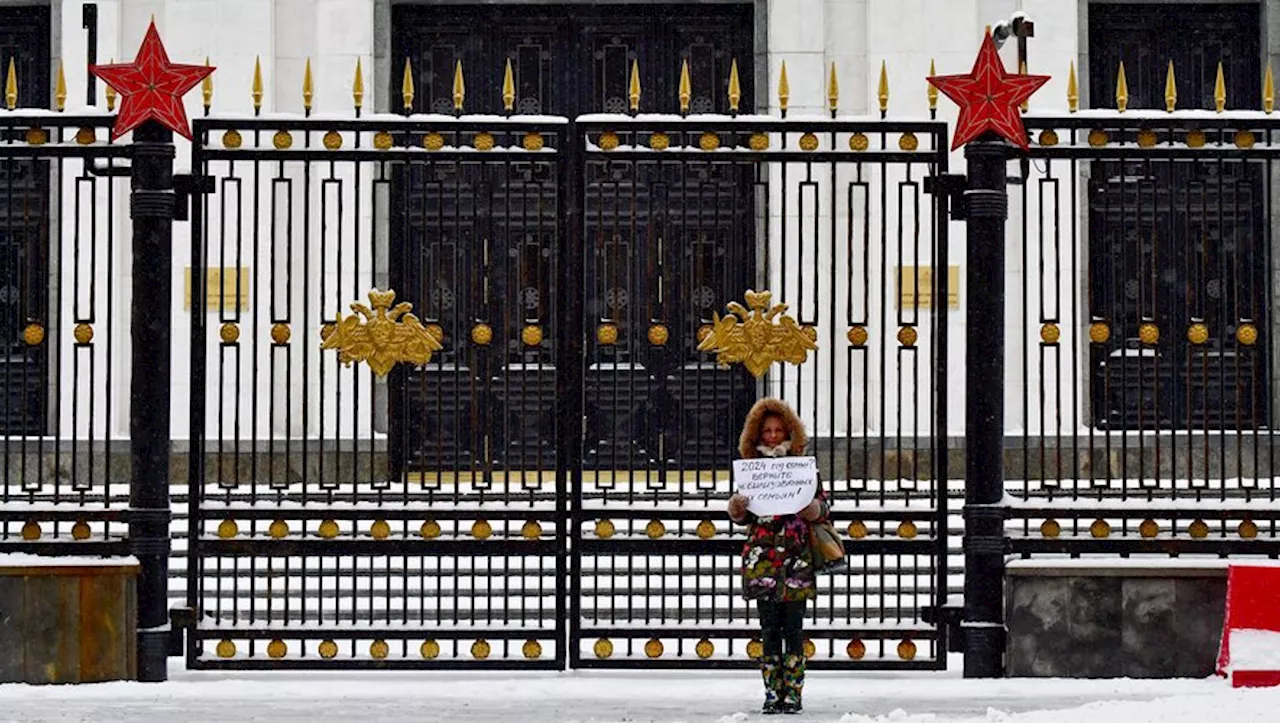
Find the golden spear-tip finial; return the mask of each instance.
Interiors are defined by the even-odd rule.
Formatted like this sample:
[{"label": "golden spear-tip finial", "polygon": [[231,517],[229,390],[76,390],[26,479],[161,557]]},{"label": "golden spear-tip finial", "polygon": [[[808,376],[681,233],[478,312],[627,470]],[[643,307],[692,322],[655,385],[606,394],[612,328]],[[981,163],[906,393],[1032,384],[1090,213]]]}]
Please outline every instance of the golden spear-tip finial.
[{"label": "golden spear-tip finial", "polygon": [[11,56],[7,71],[5,86],[5,99],[6,105],[9,110],[13,110],[17,108],[18,94],[15,59]]},{"label": "golden spear-tip finial", "polygon": [[402,79],[402,97],[404,110],[407,112],[411,111],[413,106],[414,92],[413,72],[411,66],[411,59],[406,57]]},{"label": "golden spear-tip finial", "polygon": [[1269,61],[1264,76],[1263,103],[1263,111],[1268,114],[1273,113],[1275,101],[1275,89],[1272,68]]},{"label": "golden spear-tip finial", "polygon": [[729,107],[732,114],[736,114],[739,112],[741,97],[741,90],[738,66],[735,57],[731,62],[728,92]]},{"label": "golden spear-tip finial", "polygon": [[779,105],[781,112],[785,115],[788,109],[790,95],[789,84],[785,60],[781,62],[780,76],[778,90]]},{"label": "golden spear-tip finial", "polygon": [[1070,64],[1067,86],[1067,95],[1068,109],[1070,113],[1074,113],[1078,111],[1079,97],[1076,71],[1073,59]]},{"label": "golden spear-tip finial", "polygon": [[[205,76],[201,83],[202,104],[207,114],[211,107],[213,96],[214,88],[211,74]],[[206,55],[205,64],[206,68],[210,66],[210,59]]]},{"label": "golden spear-tip finial", "polygon": [[[1027,76],[1027,66],[1025,60],[1021,61],[1020,60],[1019,75]],[[1024,113],[1028,112],[1029,108],[1029,98],[1020,103],[1020,110]]]},{"label": "golden spear-tip finial", "polygon": [[356,110],[362,109],[364,93],[364,85],[361,58],[358,57],[353,81],[352,92],[354,106]]},{"label": "golden spear-tip finial", "polygon": [[828,106],[829,111],[834,115],[838,109],[839,91],[837,73],[835,61],[833,61],[830,66],[827,94]]},{"label": "golden spear-tip finial", "polygon": [[260,111],[263,97],[263,84],[260,57],[256,57],[251,90],[255,113]]},{"label": "golden spear-tip finial", "polygon": [[634,59],[631,67],[628,91],[629,101],[629,106],[632,113],[638,112],[642,92],[638,64],[638,60]]},{"label": "golden spear-tip finial", "polygon": [[1176,109],[1177,95],[1177,91],[1175,74],[1173,61],[1170,59],[1167,69],[1165,89],[1165,96],[1166,110],[1171,113]]},{"label": "golden spear-tip finial", "polygon": [[[931,83],[927,83],[927,95],[930,112],[934,112],[937,108],[938,96],[938,89]],[[929,73],[930,76],[936,76],[935,61],[931,58]]]},{"label": "golden spear-tip finial", "polygon": [[[106,84],[105,93],[105,98],[108,112],[113,111],[115,107],[117,96],[115,89],[110,84]],[[114,58],[112,58],[109,63],[114,65]]]},{"label": "golden spear-tip finial", "polygon": [[1217,67],[1214,91],[1214,96],[1215,110],[1220,113],[1224,111],[1226,102],[1226,94],[1223,63],[1220,61]]},{"label": "golden spear-tip finial", "polygon": [[314,93],[314,86],[310,60],[309,56],[305,61],[303,85],[302,91],[304,104],[304,110],[309,114],[312,108]]},{"label": "golden spear-tip finial", "polygon": [[1115,97],[1118,111],[1122,113],[1126,110],[1129,97],[1126,76],[1123,61],[1119,64]]},{"label": "golden spear-tip finial", "polygon": [[688,114],[692,95],[691,88],[691,80],[688,60],[686,57],[682,62],[681,72],[678,91],[679,95],[680,111],[682,115]]},{"label": "golden spear-tip finial", "polygon": [[455,112],[460,114],[463,108],[465,99],[465,84],[462,63],[460,58],[455,62],[455,70],[452,91],[452,96]]},{"label": "golden spear-tip finial", "polygon": [[505,111],[509,114],[513,112],[516,97],[514,79],[514,74],[512,64],[509,57],[506,61],[502,90],[502,96]]},{"label": "golden spear-tip finial", "polygon": [[66,77],[65,78],[64,65],[61,57],[59,60],[55,88],[55,94],[56,110],[60,112],[64,111],[67,94]]},{"label": "golden spear-tip finial", "polygon": [[878,94],[879,106],[882,117],[886,115],[889,101],[889,82],[887,72],[887,65],[883,59],[879,78],[878,89]]}]

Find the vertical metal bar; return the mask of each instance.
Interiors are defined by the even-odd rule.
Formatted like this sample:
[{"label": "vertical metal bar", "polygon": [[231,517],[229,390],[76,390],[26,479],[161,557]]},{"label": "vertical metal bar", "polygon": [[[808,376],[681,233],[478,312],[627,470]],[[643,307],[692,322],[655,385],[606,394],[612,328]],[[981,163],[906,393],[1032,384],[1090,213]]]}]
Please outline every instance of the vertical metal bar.
[{"label": "vertical metal bar", "polygon": [[[556,396],[562,406],[557,434],[556,481],[557,556],[556,560],[557,598],[557,664],[563,667],[567,658],[560,645],[565,639],[565,593],[568,597],[569,643],[568,664],[576,668],[580,660],[582,546],[580,541],[583,518],[581,459],[583,404],[584,301],[583,268],[583,135],[574,121],[564,127],[558,155],[557,177],[560,225],[555,253],[562,276],[564,302],[556,336]],[[563,589],[566,572],[569,576],[569,590]],[[570,551],[569,533],[574,539]]]}]

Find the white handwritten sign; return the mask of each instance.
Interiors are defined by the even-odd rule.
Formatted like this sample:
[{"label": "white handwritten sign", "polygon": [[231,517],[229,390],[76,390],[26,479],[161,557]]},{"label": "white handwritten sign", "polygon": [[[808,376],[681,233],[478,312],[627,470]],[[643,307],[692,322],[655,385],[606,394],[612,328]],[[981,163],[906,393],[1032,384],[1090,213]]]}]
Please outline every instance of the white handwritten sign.
[{"label": "white handwritten sign", "polygon": [[817,491],[817,470],[815,457],[782,457],[737,460],[733,462],[736,492],[749,498],[749,511],[759,516],[789,515],[797,513],[812,501]]}]

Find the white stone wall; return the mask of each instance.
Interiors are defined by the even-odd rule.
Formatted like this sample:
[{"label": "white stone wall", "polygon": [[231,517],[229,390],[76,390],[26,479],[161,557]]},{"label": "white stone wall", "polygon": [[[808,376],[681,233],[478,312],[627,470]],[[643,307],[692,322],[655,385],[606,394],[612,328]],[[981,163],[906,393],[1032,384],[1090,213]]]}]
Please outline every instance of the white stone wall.
[{"label": "white stone wall", "polygon": [[[1033,101],[1035,108],[1064,108],[1066,67],[1079,53],[1079,3],[1059,0],[767,0],[766,30],[770,109],[777,111],[776,89],[781,62],[788,64],[792,115],[824,114],[827,68],[834,62],[839,72],[843,115],[877,115],[877,84],[882,60],[890,72],[890,118],[927,118],[926,75],[932,58],[939,73],[966,72],[971,66],[984,26],[1022,10],[1036,21],[1038,36],[1031,41],[1030,70],[1055,76]],[[249,113],[252,109],[249,90],[255,57],[260,57],[267,90],[262,112],[300,112],[304,59],[311,58],[315,81],[315,113],[349,112],[351,75],[357,58],[365,65],[365,107],[375,108],[388,79],[377,76],[373,60],[390,44],[389,29],[376,27],[375,18],[386,0],[100,0],[100,60],[132,59],[149,19],[154,16],[175,62],[203,62],[207,55],[215,67],[215,113]],[[190,264],[190,223],[175,224],[174,275],[174,436],[188,435],[189,315],[182,308],[183,271]],[[961,309],[951,311],[949,396],[952,434],[963,434],[964,303],[971,292],[966,286],[963,224],[950,225],[950,263],[961,266]],[[1008,430],[1040,423],[1022,418],[1022,385],[1039,388],[1038,372],[1023,373],[1019,344],[1036,342],[1040,322],[1035,318],[1028,334],[1019,315],[1011,317],[1006,336]],[[53,33],[62,46],[54,51],[66,61],[69,98],[83,98],[85,49],[79,0],[55,0],[61,25]],[[128,199],[120,185],[116,198],[115,309],[126,312],[130,303]],[[129,339],[125,313],[117,313],[113,357],[117,372],[110,394],[116,411],[127,411]],[[1021,209],[1012,204],[1005,284],[1012,302],[1022,296]],[[313,259],[312,268],[294,267],[295,287],[306,277],[353,287],[373,282],[342,275],[334,259]],[[834,384],[840,401],[851,370],[839,362],[816,369],[822,384]],[[242,372],[282,363],[265,346],[256,361],[246,354],[236,362]],[[259,328],[249,319],[241,324],[242,338],[267,336],[270,321],[263,311]],[[359,233],[367,241],[373,234],[372,202],[365,196]],[[217,385],[217,341],[210,341],[210,390]],[[259,394],[280,401],[284,391],[260,379]],[[955,107],[943,97],[939,104],[939,118],[954,123]],[[187,110],[193,117],[202,113],[198,90],[187,97]],[[880,432],[873,420],[855,419],[853,431]],[[127,416],[120,413],[111,435],[127,437]],[[897,327],[872,331],[872,339],[892,342]],[[904,411],[926,423],[928,398],[923,395],[920,409]],[[319,233],[318,213],[304,220],[299,213],[294,220]],[[1063,344],[1084,328],[1065,323],[1064,309]],[[1012,42],[1002,52],[1011,71],[1017,63]],[[290,391],[294,399],[319,395],[315,387]],[[187,144],[179,143],[179,167],[188,167]],[[928,327],[920,326],[922,355],[928,352]],[[252,298],[253,307],[265,309],[269,297],[264,293]],[[777,216],[771,220],[776,245],[778,224],[799,222]],[[825,308],[831,289],[818,288],[819,308]],[[951,172],[963,171],[963,157],[953,153]],[[210,337],[216,340],[218,317],[210,314]],[[252,414],[241,402],[241,424],[246,427]],[[844,319],[835,319],[837,339],[843,341]],[[897,385],[894,370],[876,384]],[[274,434],[299,434],[305,430],[276,427]],[[886,284],[897,260],[886,256]],[[1033,277],[1027,292],[1032,299],[1040,293]],[[873,415],[894,418],[896,410],[889,407]],[[301,176],[289,168],[284,175],[301,185]],[[828,227],[831,209],[823,208],[821,226]],[[61,338],[70,338],[70,321],[65,318]],[[843,209],[837,209],[837,228],[844,228]],[[312,197],[321,193],[318,179],[313,179]],[[267,268],[255,268],[265,286]],[[830,328],[820,330],[820,339],[829,339]],[[310,343],[313,365],[320,358]],[[822,417],[844,416],[827,409]]]}]

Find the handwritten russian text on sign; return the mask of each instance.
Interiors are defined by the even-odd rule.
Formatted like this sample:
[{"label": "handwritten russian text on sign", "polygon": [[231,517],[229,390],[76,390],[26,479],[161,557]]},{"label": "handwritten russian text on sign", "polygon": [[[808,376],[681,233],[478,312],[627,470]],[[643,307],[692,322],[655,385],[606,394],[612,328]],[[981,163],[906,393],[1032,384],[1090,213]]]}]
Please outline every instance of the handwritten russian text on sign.
[{"label": "handwritten russian text on sign", "polygon": [[782,457],[771,458],[734,460],[735,491],[749,498],[749,511],[759,516],[768,516],[796,514],[812,501],[817,491],[817,470],[815,457]]}]

